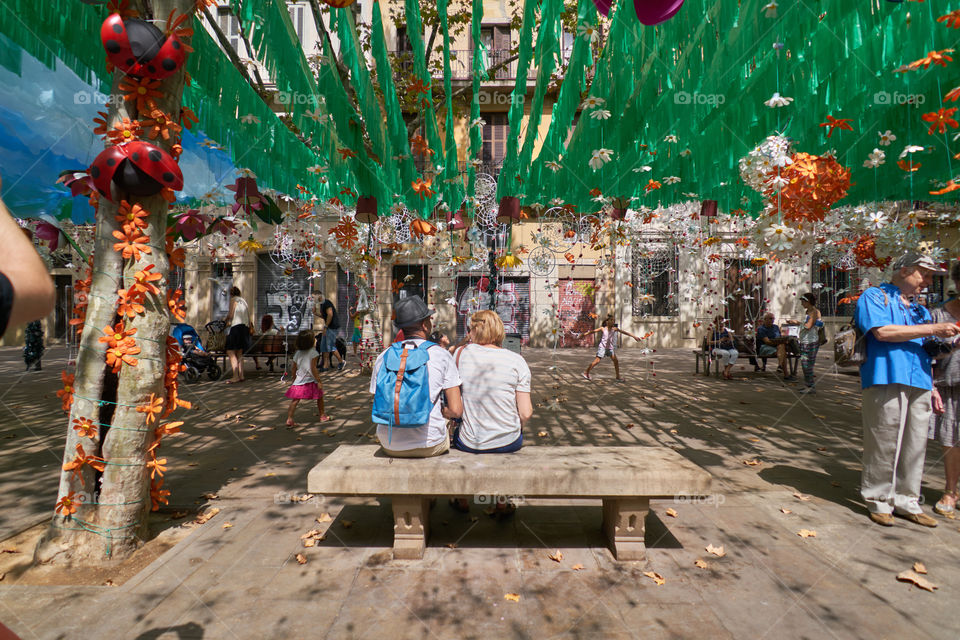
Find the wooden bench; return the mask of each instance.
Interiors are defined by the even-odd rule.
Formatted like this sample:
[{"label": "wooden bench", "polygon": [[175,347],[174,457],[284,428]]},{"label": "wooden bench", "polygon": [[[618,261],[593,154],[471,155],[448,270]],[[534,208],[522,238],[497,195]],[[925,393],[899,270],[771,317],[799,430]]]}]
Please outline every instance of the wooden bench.
[{"label": "wooden bench", "polygon": [[[710,374],[711,363],[713,364],[714,376],[719,378],[720,372],[720,360],[714,358],[711,353],[712,349],[708,349],[705,340],[701,344],[700,349],[692,350],[695,357],[695,374],[699,374],[702,362],[705,376]],[[735,336],[735,345],[738,351],[738,360],[742,358],[752,359],[755,364],[757,360],[763,360],[763,366],[762,370],[766,371],[766,363],[768,359],[776,359],[776,355],[768,356],[757,356],[753,342],[746,340],[744,336]],[[800,355],[787,352],[787,359],[789,370],[789,375],[796,376],[800,359]]]},{"label": "wooden bench", "polygon": [[471,454],[453,450],[441,456],[420,459],[392,458],[385,455],[378,445],[341,445],[308,473],[307,488],[309,493],[327,496],[370,496],[391,498],[394,519],[394,558],[418,559],[423,557],[429,530],[429,512],[431,497],[468,496],[540,498],[595,498],[603,501],[603,528],[615,558],[619,560],[641,560],[645,559],[644,522],[651,498],[705,495],[711,488],[711,475],[668,447],[528,446],[513,454]]},{"label": "wooden bench", "polygon": [[[288,334],[266,335],[258,334],[252,336],[251,347],[243,352],[243,357],[275,357],[279,364],[282,360],[283,366],[279,366],[279,372],[283,371],[287,363],[287,358],[292,356],[296,350],[295,344],[297,336]],[[213,357],[221,360],[223,370],[227,371],[227,356],[224,350],[208,351]]]}]

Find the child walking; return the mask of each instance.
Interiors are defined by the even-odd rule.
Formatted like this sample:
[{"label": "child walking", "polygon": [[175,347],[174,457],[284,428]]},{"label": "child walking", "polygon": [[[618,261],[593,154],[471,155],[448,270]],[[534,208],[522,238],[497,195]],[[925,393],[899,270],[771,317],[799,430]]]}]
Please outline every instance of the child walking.
[{"label": "child walking", "polygon": [[618,328],[612,314],[606,317],[600,328],[595,329],[584,334],[585,337],[595,333],[600,333],[601,337],[597,346],[597,353],[595,359],[581,375],[585,379],[590,380],[590,371],[606,356],[611,358],[615,368],[616,382],[624,382],[620,375],[619,363],[615,354],[618,344],[618,334],[623,334],[633,338],[637,341],[641,339]]},{"label": "child walking", "polygon": [[312,332],[308,330],[303,330],[298,333],[295,345],[297,349],[293,357],[293,365],[291,374],[294,379],[292,386],[286,391],[285,396],[291,400],[288,411],[286,423],[288,427],[300,426],[293,419],[295,410],[300,400],[316,400],[321,423],[330,420],[329,416],[324,413],[323,391],[317,367],[319,355],[315,348],[315,339]]}]

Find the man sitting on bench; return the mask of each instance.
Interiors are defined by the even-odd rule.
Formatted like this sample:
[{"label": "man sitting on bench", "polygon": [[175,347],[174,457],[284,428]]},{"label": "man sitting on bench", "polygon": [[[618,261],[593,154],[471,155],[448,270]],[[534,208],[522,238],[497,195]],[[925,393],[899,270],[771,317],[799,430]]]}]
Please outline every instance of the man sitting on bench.
[{"label": "man sitting on bench", "polygon": [[[768,312],[764,315],[762,324],[757,330],[757,357],[764,358],[776,356],[785,381],[797,380],[796,376],[790,373],[787,361],[788,349],[793,352],[796,339],[788,336],[782,336],[779,326],[774,323],[774,315]],[[755,370],[759,370],[759,365],[755,365]]]}]

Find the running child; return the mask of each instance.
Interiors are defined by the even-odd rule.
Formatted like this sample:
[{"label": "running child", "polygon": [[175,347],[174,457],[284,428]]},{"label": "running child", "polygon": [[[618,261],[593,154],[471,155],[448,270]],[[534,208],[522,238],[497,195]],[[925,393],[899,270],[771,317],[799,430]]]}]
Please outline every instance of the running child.
[{"label": "running child", "polygon": [[294,380],[292,385],[284,395],[291,400],[286,423],[288,427],[300,426],[293,419],[295,410],[300,400],[316,400],[321,423],[331,419],[324,412],[323,391],[317,366],[319,355],[315,348],[315,339],[313,333],[307,329],[298,333],[295,345],[297,350],[293,357],[293,365],[291,374]]},{"label": "running child", "polygon": [[641,339],[618,328],[614,320],[613,314],[607,316],[600,327],[584,334],[585,337],[595,333],[600,333],[601,336],[597,346],[597,351],[595,359],[581,375],[585,379],[590,380],[590,371],[606,356],[611,358],[615,368],[616,382],[624,382],[620,375],[619,362],[615,354],[618,344],[618,334],[622,334],[634,338],[637,342]]}]

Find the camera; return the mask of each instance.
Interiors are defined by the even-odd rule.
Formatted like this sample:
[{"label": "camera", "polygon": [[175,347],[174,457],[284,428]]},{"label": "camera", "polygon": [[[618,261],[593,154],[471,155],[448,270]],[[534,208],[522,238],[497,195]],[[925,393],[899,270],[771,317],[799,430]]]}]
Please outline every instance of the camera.
[{"label": "camera", "polygon": [[931,358],[936,359],[949,354],[953,351],[954,346],[952,343],[937,337],[931,337],[926,339],[922,342],[922,346],[925,351]]}]

